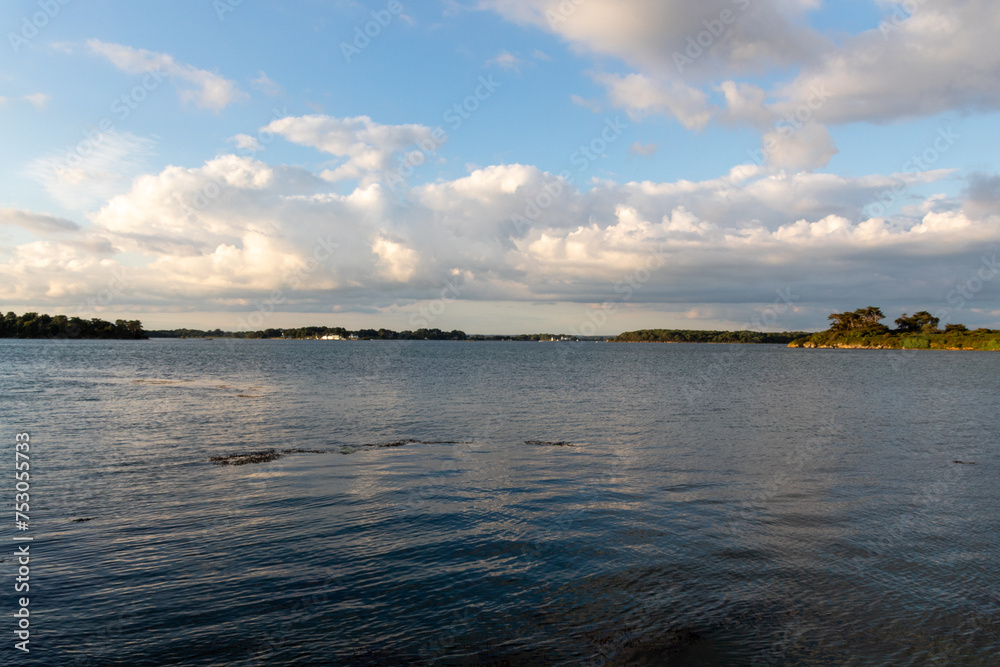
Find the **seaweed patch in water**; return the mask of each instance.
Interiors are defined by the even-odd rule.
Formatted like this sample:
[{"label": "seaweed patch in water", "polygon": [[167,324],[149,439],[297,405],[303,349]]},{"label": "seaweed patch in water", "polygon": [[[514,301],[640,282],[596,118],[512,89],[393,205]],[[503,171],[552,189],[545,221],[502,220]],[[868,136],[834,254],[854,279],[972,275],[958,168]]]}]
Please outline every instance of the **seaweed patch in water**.
[{"label": "seaweed patch in water", "polygon": [[254,452],[240,453],[221,456],[215,456],[209,457],[209,461],[217,465],[243,465],[261,463],[265,463],[276,460],[288,454],[306,453],[315,454],[329,453],[336,450],[325,450],[294,448],[292,449],[284,449],[279,451],[271,449]]},{"label": "seaweed patch in water", "polygon": [[217,465],[231,465],[235,466],[260,463],[265,463],[276,460],[288,454],[319,454],[337,452],[344,454],[352,454],[360,450],[365,450],[400,447],[410,444],[473,444],[469,442],[449,441],[427,441],[411,439],[402,439],[388,442],[364,444],[356,446],[344,445],[337,449],[306,449],[298,448],[278,450],[273,449],[216,456],[211,456],[208,460]]},{"label": "seaweed patch in water", "polygon": [[975,465],[975,462],[970,461],[955,460],[952,462],[956,464],[969,465]]},{"label": "seaweed patch in water", "polygon": [[217,465],[242,465],[271,462],[279,458],[283,455],[273,449],[260,451],[209,457],[209,461]]},{"label": "seaweed patch in water", "polygon": [[576,446],[580,446],[576,443],[564,441],[550,441],[530,440],[526,440],[524,444],[531,445],[550,446],[569,447]]},{"label": "seaweed patch in water", "polygon": [[379,443],[368,443],[356,446],[343,445],[339,450],[341,454],[352,454],[360,450],[366,450],[388,448],[396,448],[411,444],[446,445],[473,444],[469,441],[428,441],[413,439],[402,439],[400,440],[390,441]]},{"label": "seaweed patch in water", "polygon": [[77,518],[71,519],[71,522],[75,523],[79,523],[88,522],[93,520],[97,518],[95,517],[87,517],[83,518]]}]

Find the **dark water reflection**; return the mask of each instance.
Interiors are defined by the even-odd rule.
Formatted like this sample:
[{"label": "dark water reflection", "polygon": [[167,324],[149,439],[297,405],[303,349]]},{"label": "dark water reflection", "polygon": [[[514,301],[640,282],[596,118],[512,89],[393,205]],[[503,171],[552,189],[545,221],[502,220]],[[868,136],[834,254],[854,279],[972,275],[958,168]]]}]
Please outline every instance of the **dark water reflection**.
[{"label": "dark water reflection", "polygon": [[[32,652],[25,664],[592,664],[996,664],[1000,661],[997,450],[1000,355],[984,353],[817,351],[745,346],[391,342],[192,341],[129,342],[0,341],[5,452],[20,429],[32,432],[33,517]],[[259,465],[215,466],[207,457],[269,448],[334,450],[327,454],[295,453]],[[409,438],[420,441],[397,447],[365,447]],[[526,445],[535,441],[570,442],[572,446]]]}]

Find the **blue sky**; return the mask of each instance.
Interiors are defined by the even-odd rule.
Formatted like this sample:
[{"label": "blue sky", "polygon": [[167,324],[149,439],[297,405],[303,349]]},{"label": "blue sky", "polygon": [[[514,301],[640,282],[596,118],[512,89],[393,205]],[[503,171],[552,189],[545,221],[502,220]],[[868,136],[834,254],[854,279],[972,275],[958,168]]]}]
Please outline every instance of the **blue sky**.
[{"label": "blue sky", "polygon": [[450,0],[421,2],[86,2],[5,2],[0,12],[5,38],[0,53],[0,241],[0,309],[142,319],[148,327],[199,326],[233,329],[310,324],[459,328],[472,332],[564,331],[610,333],[641,327],[794,329],[822,327],[831,311],[880,304],[889,316],[925,308],[948,320],[1000,328],[999,284],[990,273],[1000,231],[1000,80],[1000,8],[984,0],[845,1],[795,0],[631,0]]}]

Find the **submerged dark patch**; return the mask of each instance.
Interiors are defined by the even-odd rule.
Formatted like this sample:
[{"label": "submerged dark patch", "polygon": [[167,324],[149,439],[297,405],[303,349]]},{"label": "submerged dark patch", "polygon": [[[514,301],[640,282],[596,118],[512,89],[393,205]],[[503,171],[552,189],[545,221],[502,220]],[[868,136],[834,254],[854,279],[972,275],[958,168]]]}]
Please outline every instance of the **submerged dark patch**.
[{"label": "submerged dark patch", "polygon": [[234,466],[270,462],[279,458],[283,455],[273,449],[254,452],[240,453],[209,457],[209,461],[217,465],[232,465]]},{"label": "submerged dark patch", "polygon": [[531,440],[527,440],[523,443],[528,445],[551,446],[566,447],[575,446],[579,444],[566,441],[549,441]]}]

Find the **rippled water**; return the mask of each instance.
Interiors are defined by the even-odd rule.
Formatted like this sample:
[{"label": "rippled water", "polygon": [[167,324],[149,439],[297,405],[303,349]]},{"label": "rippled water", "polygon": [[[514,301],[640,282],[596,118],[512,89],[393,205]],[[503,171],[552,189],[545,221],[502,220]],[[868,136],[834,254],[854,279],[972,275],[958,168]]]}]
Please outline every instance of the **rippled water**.
[{"label": "rippled water", "polygon": [[[1000,494],[997,480],[1000,353],[793,350],[772,346],[405,342],[221,341],[0,341],[3,459],[12,463],[13,433],[29,430],[32,441],[32,652],[18,664],[315,664],[670,665],[997,664],[1000,659]],[[269,449],[320,450],[242,466],[213,465],[208,457]],[[0,634],[11,642],[14,564],[0,563],[4,582]],[[13,487],[3,485],[7,512]]]}]

